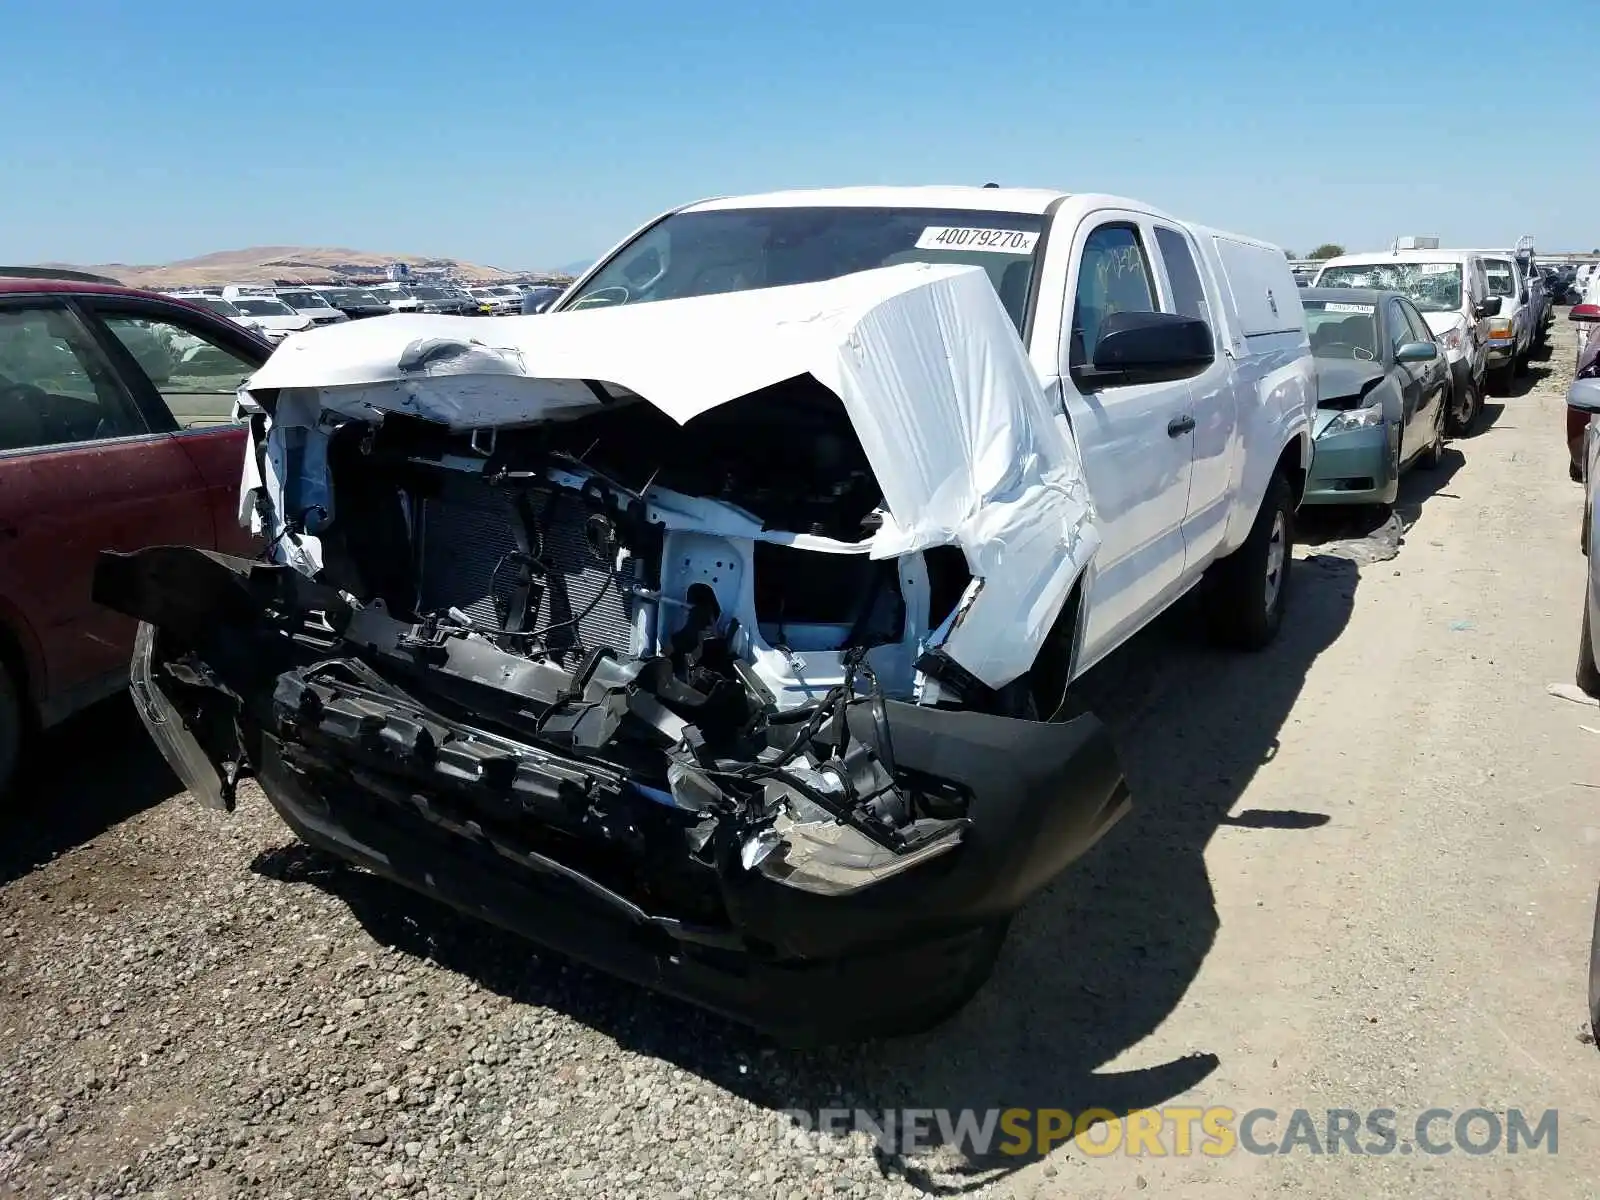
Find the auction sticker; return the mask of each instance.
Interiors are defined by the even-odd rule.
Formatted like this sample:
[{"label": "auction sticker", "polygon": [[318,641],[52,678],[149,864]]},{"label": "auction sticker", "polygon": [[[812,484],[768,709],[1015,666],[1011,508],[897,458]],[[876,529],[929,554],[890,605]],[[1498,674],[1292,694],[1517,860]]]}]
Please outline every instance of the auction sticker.
[{"label": "auction sticker", "polygon": [[1343,302],[1329,302],[1324,305],[1325,312],[1370,315],[1375,312],[1375,306]]},{"label": "auction sticker", "polygon": [[966,227],[934,227],[926,227],[914,245],[919,250],[971,250],[1013,254],[1029,254],[1034,250],[1039,236],[1037,232],[1001,229]]}]

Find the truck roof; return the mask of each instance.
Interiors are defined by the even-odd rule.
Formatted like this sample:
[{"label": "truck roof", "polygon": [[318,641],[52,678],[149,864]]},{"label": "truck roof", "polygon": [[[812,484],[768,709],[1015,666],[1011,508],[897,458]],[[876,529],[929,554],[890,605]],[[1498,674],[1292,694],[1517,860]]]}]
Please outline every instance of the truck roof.
[{"label": "truck roof", "polygon": [[1469,257],[1480,257],[1486,252],[1469,249],[1442,248],[1392,251],[1376,251],[1341,255],[1324,261],[1323,266],[1336,265],[1360,265],[1395,261],[1404,262],[1446,262],[1463,261]]},{"label": "truck roof", "polygon": [[1057,190],[1024,188],[988,188],[970,185],[934,185],[930,186],[860,186],[788,190],[748,195],[711,198],[685,206],[685,211],[707,211],[752,208],[823,207],[906,207],[1043,214],[1051,204],[1068,194]]}]

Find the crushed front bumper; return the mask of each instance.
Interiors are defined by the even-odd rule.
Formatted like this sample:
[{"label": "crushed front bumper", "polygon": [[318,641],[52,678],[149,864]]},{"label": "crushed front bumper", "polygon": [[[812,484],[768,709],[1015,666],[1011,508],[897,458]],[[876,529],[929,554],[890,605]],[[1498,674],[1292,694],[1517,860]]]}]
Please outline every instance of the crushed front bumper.
[{"label": "crushed front bumper", "polygon": [[1397,451],[1392,427],[1387,425],[1318,436],[1302,503],[1306,505],[1349,505],[1394,503],[1398,490]]},{"label": "crushed front bumper", "polygon": [[[170,764],[197,798],[228,808],[238,775],[253,772],[273,806],[301,838],[317,847],[612,974],[708,1008],[796,1045],[846,1041],[924,1029],[959,1008],[988,976],[1010,916],[1101,837],[1128,810],[1127,790],[1107,732],[1092,714],[1050,724],[892,702],[849,705],[846,724],[857,737],[891,736],[897,767],[966,794],[966,835],[956,849],[853,892],[831,895],[796,889],[750,866],[746,828],[682,813],[616,763],[564,752],[501,721],[490,734],[471,708],[434,690],[425,672],[399,680],[389,665],[347,643],[308,655],[263,626],[252,597],[318,587],[289,571],[202,552],[166,549],[102,557],[95,598],[143,621],[133,664],[133,691],[142,717]],[[693,902],[619,869],[596,831],[677,876]]]}]

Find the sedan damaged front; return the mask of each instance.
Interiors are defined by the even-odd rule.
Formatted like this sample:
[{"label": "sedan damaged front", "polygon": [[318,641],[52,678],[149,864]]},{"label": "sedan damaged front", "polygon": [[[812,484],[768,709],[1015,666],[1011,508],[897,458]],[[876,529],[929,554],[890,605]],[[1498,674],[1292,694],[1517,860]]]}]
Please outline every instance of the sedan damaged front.
[{"label": "sedan damaged front", "polygon": [[823,283],[506,320],[491,334],[472,319],[409,314],[315,330],[286,344],[240,394],[254,422],[240,510],[268,542],[270,563],[172,547],[101,558],[96,599],[142,621],[133,688],[145,722],[192,793],[223,808],[248,774],[303,840],[623,977],[686,998],[797,1043],[912,1031],[957,1009],[986,978],[1011,915],[1127,811],[1126,789],[1106,731],[1093,715],[1070,716],[1063,697],[1077,621],[1073,589],[1099,542],[1079,463],[985,274],[972,268],[901,265]]}]

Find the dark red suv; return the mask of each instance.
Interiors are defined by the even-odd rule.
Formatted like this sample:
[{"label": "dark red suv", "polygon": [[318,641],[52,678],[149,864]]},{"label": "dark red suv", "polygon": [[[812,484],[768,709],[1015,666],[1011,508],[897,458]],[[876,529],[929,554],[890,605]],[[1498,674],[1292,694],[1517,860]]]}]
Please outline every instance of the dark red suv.
[{"label": "dark red suv", "polygon": [[251,554],[250,537],[237,524],[238,490],[247,429],[234,419],[235,389],[270,355],[272,346],[253,332],[181,300],[119,286],[115,281],[80,274],[0,267],[0,796],[4,795],[28,736],[125,686],[135,627],[133,622],[91,601],[91,580],[98,551],[177,543]]}]

